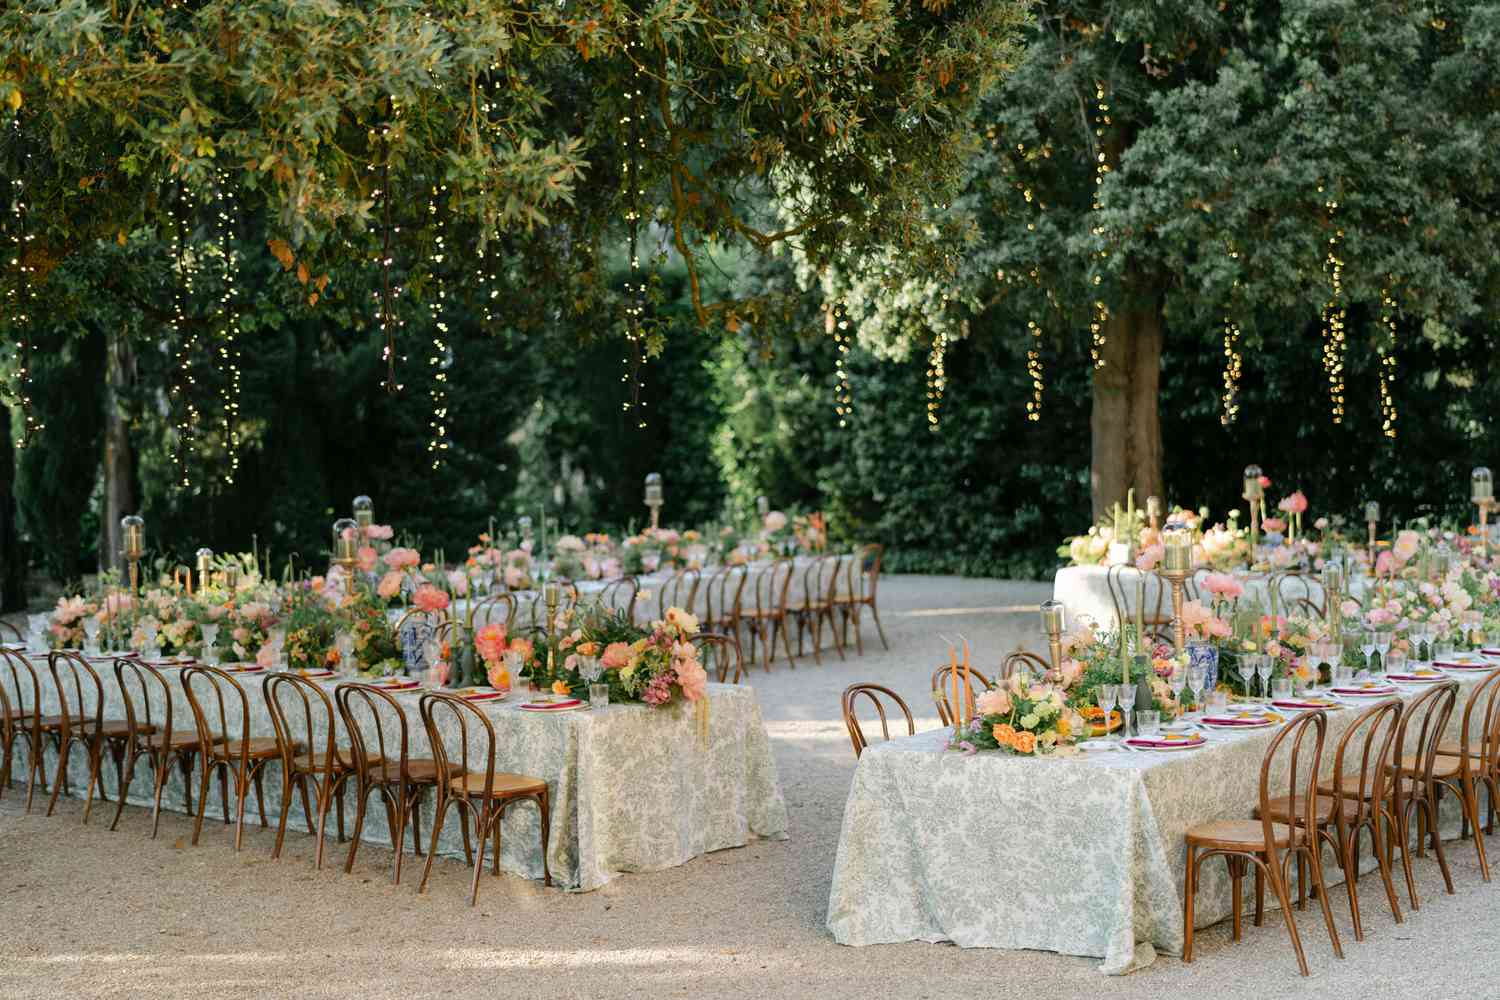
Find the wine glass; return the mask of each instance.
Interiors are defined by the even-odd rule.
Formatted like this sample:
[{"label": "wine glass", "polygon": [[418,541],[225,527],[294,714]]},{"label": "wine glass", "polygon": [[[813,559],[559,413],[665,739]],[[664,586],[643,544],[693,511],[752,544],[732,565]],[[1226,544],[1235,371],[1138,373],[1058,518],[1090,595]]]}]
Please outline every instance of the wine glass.
[{"label": "wine glass", "polygon": [[1182,714],[1182,692],[1187,683],[1188,677],[1188,668],[1179,665],[1173,671],[1168,681],[1174,697],[1178,704],[1178,715]]},{"label": "wine glass", "polygon": [[1187,673],[1187,685],[1192,695],[1193,704],[1201,715],[1203,708],[1203,689],[1207,678],[1205,665],[1195,664],[1189,667]]},{"label": "wine glass", "polygon": [[1375,642],[1382,666],[1382,671],[1386,670],[1385,663],[1392,642],[1393,636],[1392,631],[1382,629],[1375,632]]},{"label": "wine glass", "polygon": [[1365,628],[1360,631],[1360,649],[1365,659],[1365,666],[1368,671],[1372,666],[1372,658],[1378,647],[1376,629]]},{"label": "wine glass", "polygon": [[[524,658],[522,652],[515,650],[508,650],[502,655],[513,688],[520,683],[521,673],[524,666]],[[535,683],[533,678],[532,686],[535,691]]]},{"label": "wine glass", "polygon": [[215,645],[219,630],[218,624],[204,623],[201,628],[203,651],[203,662],[208,665],[217,665],[219,661],[219,655]]},{"label": "wine glass", "polygon": [[339,656],[339,673],[346,676],[350,676],[357,670],[354,652],[354,640],[352,634],[346,631],[340,631],[336,637],[336,646]]},{"label": "wine glass", "polygon": [[1118,697],[1122,715],[1122,730],[1125,736],[1129,736],[1130,723],[1137,700],[1137,689],[1134,683],[1128,683],[1119,685]]},{"label": "wine glass", "polygon": [[98,637],[101,629],[100,621],[92,615],[87,615],[83,621],[83,629],[85,636],[85,652],[95,654],[100,652]]},{"label": "wine glass", "polygon": [[1097,687],[1096,697],[1097,703],[1103,713],[1103,723],[1105,730],[1105,736],[1108,737],[1110,731],[1109,727],[1110,715],[1118,702],[1118,686],[1113,684],[1102,684]]},{"label": "wine glass", "polygon": [[1261,655],[1256,666],[1257,675],[1260,679],[1262,696],[1263,700],[1269,701],[1269,684],[1274,671],[1274,659],[1268,655]]},{"label": "wine glass", "polygon": [[157,625],[148,622],[142,625],[142,630],[144,639],[142,653],[146,660],[156,660],[160,658],[161,654],[159,643],[159,634]]}]

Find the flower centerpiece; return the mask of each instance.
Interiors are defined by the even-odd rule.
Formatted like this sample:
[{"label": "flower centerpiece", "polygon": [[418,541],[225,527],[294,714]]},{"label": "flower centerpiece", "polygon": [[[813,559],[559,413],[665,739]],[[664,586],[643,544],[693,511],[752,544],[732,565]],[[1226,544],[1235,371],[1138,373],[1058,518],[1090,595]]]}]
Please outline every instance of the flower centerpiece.
[{"label": "flower centerpiece", "polygon": [[573,690],[583,690],[575,658],[586,648],[596,649],[604,671],[600,681],[609,684],[611,702],[640,702],[657,708],[683,701],[696,703],[706,698],[707,674],[699,660],[697,647],[690,641],[699,628],[697,619],[682,608],[672,607],[646,630],[634,624],[623,613],[597,607],[585,614],[575,632],[562,640],[559,647],[569,654],[562,666],[563,679]]},{"label": "flower centerpiece", "polygon": [[1024,670],[1017,670],[1011,676],[978,695],[975,703],[976,713],[967,726],[958,728],[951,747],[971,753],[981,750],[997,750],[1007,754],[1026,756],[1050,754],[1071,749],[1071,745],[1085,734],[1087,725],[1082,715],[1070,706],[1064,685],[1033,678]]},{"label": "flower centerpiece", "polygon": [[358,670],[365,674],[378,677],[399,673],[404,666],[402,653],[383,601],[368,589],[361,587],[343,606],[342,610],[349,620],[349,631],[353,641],[353,651]]},{"label": "flower centerpiece", "polygon": [[339,667],[340,656],[336,643],[338,623],[336,599],[331,600],[322,587],[320,577],[290,587],[285,594],[281,624],[285,629],[284,649],[291,669],[311,670]]},{"label": "flower centerpiece", "polygon": [[52,648],[82,648],[85,641],[84,620],[99,611],[99,605],[80,596],[64,596],[59,598],[55,607],[49,616],[49,631]]}]

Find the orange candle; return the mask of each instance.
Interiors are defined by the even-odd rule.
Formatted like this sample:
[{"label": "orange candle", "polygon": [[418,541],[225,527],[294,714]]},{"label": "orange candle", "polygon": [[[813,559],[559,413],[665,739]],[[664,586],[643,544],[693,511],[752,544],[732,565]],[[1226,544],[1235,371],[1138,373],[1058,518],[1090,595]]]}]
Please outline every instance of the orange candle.
[{"label": "orange candle", "polygon": [[960,724],[958,709],[959,699],[959,675],[956,648],[950,645],[950,670],[952,693],[952,699],[950,705],[950,711],[956,732]]},{"label": "orange candle", "polygon": [[971,697],[972,697],[971,682],[970,648],[966,638],[964,644],[963,673],[963,706],[962,710],[965,723],[972,717]]}]

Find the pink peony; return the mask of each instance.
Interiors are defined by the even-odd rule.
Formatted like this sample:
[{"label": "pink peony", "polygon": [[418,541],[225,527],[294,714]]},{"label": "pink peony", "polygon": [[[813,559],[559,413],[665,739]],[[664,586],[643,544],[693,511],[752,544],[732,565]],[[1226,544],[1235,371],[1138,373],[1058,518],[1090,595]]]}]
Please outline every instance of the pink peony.
[{"label": "pink peony", "polygon": [[507,588],[514,590],[520,588],[525,581],[524,570],[520,567],[512,565],[507,567],[504,572],[504,581]]},{"label": "pink peony", "polygon": [[628,665],[632,656],[630,645],[623,642],[615,642],[606,646],[602,658],[603,666],[607,669],[619,669]]},{"label": "pink peony", "polygon": [[1002,688],[996,688],[990,689],[979,694],[976,700],[976,709],[981,716],[1004,715],[1011,711],[1012,705],[1010,694]]},{"label": "pink peony", "polygon": [[393,528],[389,525],[379,525],[371,524],[366,531],[367,537],[372,540],[387,541],[393,539]]},{"label": "pink peony", "polygon": [[1420,546],[1420,535],[1414,530],[1404,530],[1398,533],[1392,549],[1397,560],[1401,563],[1405,563],[1415,556]]},{"label": "pink peony", "polygon": [[1381,551],[1376,562],[1375,572],[1376,576],[1389,576],[1393,575],[1396,567],[1396,560],[1391,551]]},{"label": "pink peony", "polygon": [[420,555],[416,550],[405,547],[397,547],[392,549],[384,556],[384,560],[388,567],[395,569],[409,569],[417,566],[420,562]]},{"label": "pink peony", "polygon": [[1357,616],[1361,611],[1361,607],[1359,603],[1352,599],[1346,599],[1341,603],[1340,608],[1341,613],[1347,617]]},{"label": "pink peony", "polygon": [[402,572],[395,570],[390,570],[383,575],[377,586],[377,594],[383,599],[389,600],[397,596],[401,591],[404,578]]},{"label": "pink peony", "polygon": [[1280,533],[1284,531],[1286,526],[1285,521],[1279,518],[1267,518],[1262,523],[1262,528],[1269,533]]},{"label": "pink peony", "polygon": [[1225,638],[1233,632],[1228,623],[1216,617],[1198,601],[1187,601],[1182,605],[1181,617],[1188,633],[1201,638]]},{"label": "pink peony", "polygon": [[706,672],[696,658],[692,657],[675,661],[675,666],[678,682],[682,689],[684,697],[690,701],[696,701],[706,696],[706,687],[708,680]]},{"label": "pink peony", "polygon": [[448,571],[447,580],[449,586],[453,593],[459,596],[463,596],[467,594],[469,589],[469,581],[467,576],[463,571],[457,570]]},{"label": "pink peony", "polygon": [[787,524],[787,517],[782,511],[771,511],[766,514],[764,521],[765,530],[772,533],[778,532],[784,529]]},{"label": "pink peony", "polygon": [[270,642],[265,642],[258,650],[256,656],[256,664],[260,667],[267,669],[273,669],[276,665],[276,653],[274,648]]},{"label": "pink peony", "polygon": [[1203,577],[1201,587],[1217,597],[1233,600],[1242,596],[1244,592],[1243,584],[1230,574],[1220,573],[1211,573]]},{"label": "pink peony", "polygon": [[1164,554],[1164,547],[1160,544],[1147,545],[1138,555],[1135,564],[1139,570],[1150,572],[1158,565]]},{"label": "pink peony", "polygon": [[498,690],[508,691],[515,679],[510,676],[502,661],[489,665],[487,671],[487,677],[492,687]]},{"label": "pink peony", "polygon": [[501,662],[507,649],[507,637],[504,625],[497,623],[493,623],[480,628],[475,635],[475,646],[478,653],[486,663],[493,664]]},{"label": "pink peony", "polygon": [[432,613],[442,611],[448,608],[450,601],[448,594],[436,587],[429,584],[423,584],[416,589],[413,596],[413,605],[421,611]]},{"label": "pink peony", "polygon": [[1278,502],[1278,509],[1288,513],[1295,514],[1303,513],[1307,510],[1308,502],[1304,494],[1299,490]]},{"label": "pink peony", "polygon": [[357,564],[360,571],[366,573],[374,572],[378,559],[378,553],[372,546],[363,546],[357,550]]}]

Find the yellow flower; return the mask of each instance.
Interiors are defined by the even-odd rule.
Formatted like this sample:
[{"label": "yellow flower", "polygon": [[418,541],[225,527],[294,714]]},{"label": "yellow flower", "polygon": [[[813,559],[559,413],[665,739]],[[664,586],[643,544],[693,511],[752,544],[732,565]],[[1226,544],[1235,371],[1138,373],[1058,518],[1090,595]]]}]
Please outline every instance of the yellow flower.
[{"label": "yellow flower", "polygon": [[1068,738],[1072,732],[1072,728],[1070,720],[1068,716],[1064,715],[1057,720],[1056,727],[1056,731],[1059,737],[1064,738]]},{"label": "yellow flower", "polygon": [[559,695],[567,695],[571,693],[571,689],[566,681],[560,679],[555,681],[552,686],[552,693]]}]

